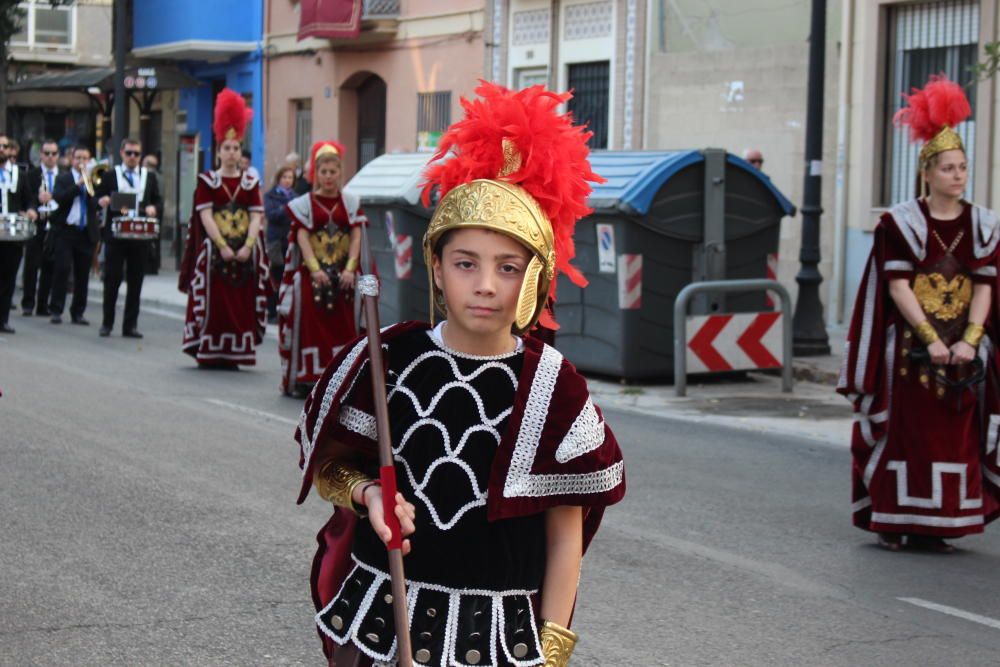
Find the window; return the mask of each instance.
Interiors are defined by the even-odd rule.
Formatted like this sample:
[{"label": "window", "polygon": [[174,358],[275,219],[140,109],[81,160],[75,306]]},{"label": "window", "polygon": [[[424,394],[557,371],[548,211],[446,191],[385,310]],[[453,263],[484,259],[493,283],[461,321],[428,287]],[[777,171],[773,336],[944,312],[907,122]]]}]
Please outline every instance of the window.
[{"label": "window", "polygon": [[539,85],[548,86],[548,71],[546,67],[534,67],[532,68],[522,68],[515,70],[515,82],[518,89],[526,88],[535,85]]},{"label": "window", "polygon": [[312,140],[312,104],[311,99],[293,100],[295,129],[294,142],[294,150],[301,156],[303,161],[308,161],[311,152]]},{"label": "window", "polygon": [[586,123],[593,135],[589,141],[590,148],[608,148],[609,97],[610,65],[608,61],[572,64],[568,66],[568,89],[574,90],[574,97],[569,100],[567,107],[572,114],[576,123],[581,124]]},{"label": "window", "polygon": [[885,97],[885,138],[881,196],[881,204],[889,206],[913,197],[916,193],[919,145],[909,143],[908,129],[893,127],[892,117],[904,104],[902,93],[925,84],[931,74],[942,73],[965,87],[974,116],[954,129],[961,135],[966,149],[970,171],[966,197],[971,198],[973,164],[974,160],[976,94],[975,85],[965,86],[975,77],[968,71],[977,61],[979,34],[979,0],[951,0],[891,7],[889,17],[889,41]]},{"label": "window", "polygon": [[11,40],[12,45],[30,48],[68,50],[74,45],[75,6],[54,6],[47,0],[22,0],[20,7],[25,13],[20,29]]},{"label": "window", "polygon": [[418,151],[435,151],[441,136],[450,123],[451,101],[451,91],[443,92],[418,93],[417,108],[417,136]]}]

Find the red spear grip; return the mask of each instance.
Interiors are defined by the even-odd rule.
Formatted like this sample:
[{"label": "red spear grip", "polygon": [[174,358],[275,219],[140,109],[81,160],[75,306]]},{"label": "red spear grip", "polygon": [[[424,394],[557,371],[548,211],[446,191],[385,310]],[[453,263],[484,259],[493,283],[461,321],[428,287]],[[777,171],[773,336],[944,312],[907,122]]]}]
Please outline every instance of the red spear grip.
[{"label": "red spear grip", "polygon": [[395,469],[392,465],[381,467],[379,473],[382,490],[382,501],[385,525],[390,528],[392,536],[387,545],[388,550],[402,549],[402,539],[400,522],[395,512],[396,505],[397,483]]}]

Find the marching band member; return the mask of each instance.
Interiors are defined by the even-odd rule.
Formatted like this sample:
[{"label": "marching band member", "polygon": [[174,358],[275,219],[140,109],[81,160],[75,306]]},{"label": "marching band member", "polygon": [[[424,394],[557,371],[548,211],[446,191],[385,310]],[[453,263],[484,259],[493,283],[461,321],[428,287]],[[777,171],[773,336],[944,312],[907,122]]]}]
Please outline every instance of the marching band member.
[{"label": "marching band member", "polygon": [[77,146],[72,151],[72,168],[56,177],[53,196],[58,208],[50,214],[50,231],[54,255],[53,285],[49,309],[52,324],[61,324],[70,274],[72,270],[74,290],[70,310],[72,324],[85,326],[90,324],[84,317],[87,301],[90,270],[95,246],[99,240],[100,228],[99,217],[89,172],[91,157],[88,147]]},{"label": "marching band member", "polygon": [[[27,174],[16,164],[16,153],[8,136],[0,134],[0,213],[5,216],[9,214],[20,214],[33,220],[38,215],[34,210],[33,198],[30,194]],[[9,325],[9,316],[16,284],[16,278],[23,250],[24,242],[0,241],[0,333],[14,334],[15,330]]]},{"label": "marching band member", "polygon": [[189,295],[182,349],[196,359],[201,367],[235,368],[239,365],[255,365],[256,348],[263,340],[266,322],[267,274],[268,266],[262,231],[263,206],[260,186],[257,179],[239,169],[242,136],[252,114],[240,94],[225,88],[216,99],[213,127],[218,148],[219,169],[200,173],[194,199],[194,213],[185,249],[178,287]]},{"label": "marching band member", "polygon": [[353,306],[354,289],[361,248],[361,225],[368,221],[360,207],[358,197],[340,189],[344,148],[335,142],[317,142],[312,151],[310,180],[315,186],[313,191],[293,199],[287,206],[292,222],[280,295],[279,320],[279,349],[282,360],[281,390],[287,394],[310,389],[336,354],[357,335]]},{"label": "marching band member", "polygon": [[[617,441],[591,400],[584,378],[553,348],[524,333],[551,314],[543,314],[558,271],[583,284],[583,277],[573,265],[572,229],[587,212],[588,181],[600,181],[588,165],[587,133],[555,110],[569,98],[534,87],[515,92],[485,82],[476,90],[482,99],[463,102],[467,116],[444,133],[437,159],[454,150],[454,158],[431,165],[425,176],[441,195],[423,242],[433,308],[448,317],[436,327],[409,321],[384,331],[388,410],[398,483],[395,512],[402,525],[413,659],[419,665],[566,666],[577,637],[568,627],[576,600],[582,555],[597,530],[605,508],[625,496],[624,465]],[[376,429],[366,339],[345,346],[307,399],[297,433],[303,477],[301,500],[315,483],[319,496],[335,504],[334,514],[321,532],[311,579],[324,652],[338,665],[395,664],[397,650],[385,544],[390,535],[382,514],[382,489],[377,480]]]},{"label": "marching band member", "polygon": [[31,192],[37,193],[38,213],[36,236],[25,244],[25,255],[23,275],[22,312],[24,316],[31,316],[33,312],[40,316],[49,316],[48,303],[51,289],[53,266],[51,240],[48,233],[50,215],[58,206],[54,199],[55,182],[60,172],[58,165],[59,151],[58,144],[52,140],[44,140],[41,147],[41,161],[39,167],[29,172],[29,188]]},{"label": "marching band member", "polygon": [[[123,337],[143,338],[137,327],[140,305],[140,298],[146,264],[151,250],[150,240],[115,239],[111,227],[112,218],[120,211],[108,211],[105,217],[105,226],[103,236],[106,250],[104,267],[103,318],[99,334],[103,337],[110,336],[114,325],[116,303],[124,272],[127,287],[122,332]],[[116,192],[136,194],[136,208],[128,212],[133,216],[157,217],[158,208],[162,201],[159,190],[156,175],[144,167],[138,166],[143,148],[138,140],[127,138],[122,141],[120,152],[121,163],[115,167],[113,172],[105,175],[98,189],[98,205],[106,210],[111,202],[111,195]]]}]

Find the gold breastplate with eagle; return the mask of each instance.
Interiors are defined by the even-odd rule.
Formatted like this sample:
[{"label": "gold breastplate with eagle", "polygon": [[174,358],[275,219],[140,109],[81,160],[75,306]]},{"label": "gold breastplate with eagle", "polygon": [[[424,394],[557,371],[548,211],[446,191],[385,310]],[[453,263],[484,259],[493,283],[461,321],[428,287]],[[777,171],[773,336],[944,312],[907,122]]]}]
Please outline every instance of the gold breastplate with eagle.
[{"label": "gold breastplate with eagle", "polygon": [[346,261],[350,248],[350,241],[349,234],[335,224],[331,223],[309,235],[310,244],[316,258],[322,266],[338,267]]},{"label": "gold breastplate with eagle", "polygon": [[913,291],[922,309],[944,342],[949,346],[960,339],[968,320],[970,306],[973,295],[973,284],[970,271],[952,253],[963,235],[960,232],[950,247],[945,245],[934,231],[935,240],[940,242],[946,254],[930,266],[914,275]]}]

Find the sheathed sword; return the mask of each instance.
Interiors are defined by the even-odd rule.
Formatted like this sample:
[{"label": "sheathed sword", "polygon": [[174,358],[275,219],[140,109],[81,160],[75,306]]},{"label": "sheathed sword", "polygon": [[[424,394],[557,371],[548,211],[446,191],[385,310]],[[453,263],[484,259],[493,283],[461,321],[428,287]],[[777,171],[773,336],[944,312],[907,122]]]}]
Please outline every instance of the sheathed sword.
[{"label": "sheathed sword", "polygon": [[400,523],[395,513],[397,485],[392,448],[378,309],[379,283],[374,271],[368,246],[367,231],[362,224],[363,254],[368,256],[368,272],[358,278],[357,289],[362,298],[367,334],[369,358],[378,441],[378,447],[384,521],[393,534],[387,545],[390,574],[393,613],[397,640],[397,655],[399,667],[413,667],[412,648],[409,628],[402,548],[402,539]]}]

